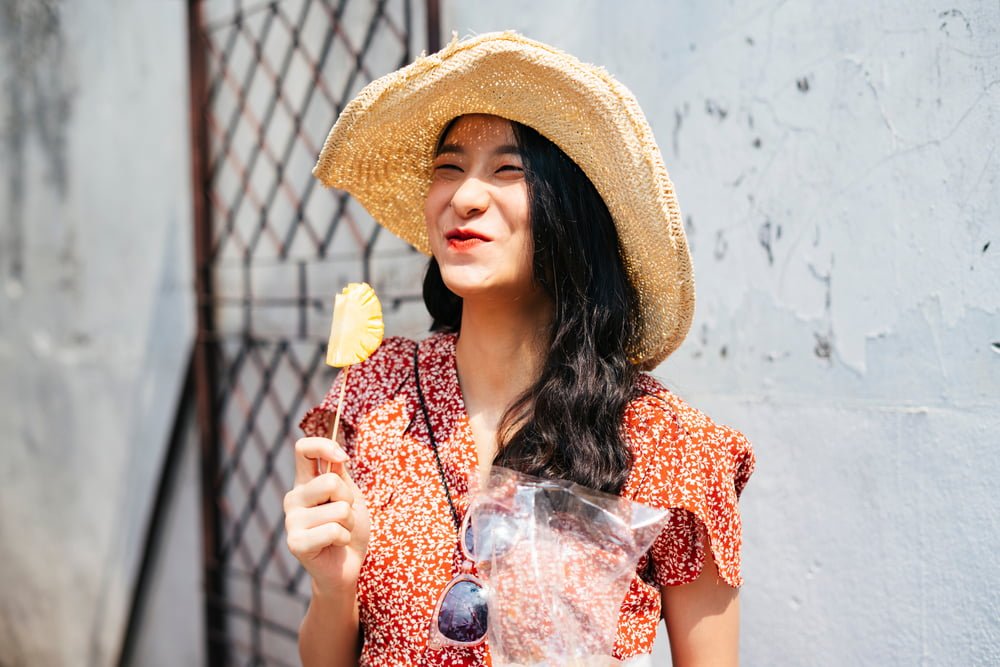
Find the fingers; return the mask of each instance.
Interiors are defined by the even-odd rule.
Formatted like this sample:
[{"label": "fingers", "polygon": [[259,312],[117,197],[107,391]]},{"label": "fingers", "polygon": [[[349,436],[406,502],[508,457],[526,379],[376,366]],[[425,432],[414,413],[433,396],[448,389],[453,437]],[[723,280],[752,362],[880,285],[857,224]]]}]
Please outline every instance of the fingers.
[{"label": "fingers", "polygon": [[290,552],[301,560],[316,554],[326,547],[342,547],[350,544],[355,522],[353,503],[354,494],[349,485],[337,475],[332,473],[319,476],[303,485],[297,486],[285,496],[284,502],[287,543]]},{"label": "fingers", "polygon": [[308,529],[301,529],[288,531],[287,544],[290,551],[296,558],[303,560],[319,552],[328,547],[345,547],[351,542],[351,532],[338,523],[327,523]]},{"label": "fingers", "polygon": [[331,502],[343,501],[352,506],[357,494],[356,487],[336,473],[327,473],[314,478],[302,484],[298,484],[284,496],[284,510],[286,514],[297,508],[309,508]]},{"label": "fingers", "polygon": [[[341,445],[327,438],[315,437],[306,437],[298,440],[295,445],[295,486],[304,484],[314,478],[319,474],[327,472],[328,463],[334,472],[345,473],[346,469],[344,465],[349,459]],[[317,472],[317,464],[319,464],[319,472]]]},{"label": "fingers", "polygon": [[344,467],[344,471],[341,476],[351,491],[354,498],[351,504],[365,503],[365,499],[363,493],[355,483],[346,465]]},{"label": "fingers", "polygon": [[336,523],[342,526],[349,532],[353,531],[355,524],[355,516],[352,505],[344,501],[338,501],[313,507],[295,507],[289,510],[286,516],[286,531],[290,533],[299,530],[307,530],[330,523]]}]

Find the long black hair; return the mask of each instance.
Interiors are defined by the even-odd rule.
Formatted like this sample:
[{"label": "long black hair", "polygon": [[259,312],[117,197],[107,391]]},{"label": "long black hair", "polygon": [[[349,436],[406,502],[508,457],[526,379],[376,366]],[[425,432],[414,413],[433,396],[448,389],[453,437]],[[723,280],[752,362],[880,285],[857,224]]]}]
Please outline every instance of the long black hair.
[{"label": "long black hair", "polygon": [[[533,241],[533,279],[546,291],[555,306],[549,345],[538,380],[509,407],[500,422],[496,464],[541,477],[567,479],[591,488],[620,494],[632,463],[631,452],[620,431],[625,408],[635,394],[636,367],[628,360],[627,347],[636,334],[636,296],[621,259],[616,228],[607,206],[587,176],[560,148],[531,128],[512,121],[515,138],[522,156],[529,199]],[[436,259],[431,259],[423,284],[424,301],[433,320],[431,331],[459,331],[463,301],[445,286]],[[452,126],[448,125],[441,134],[440,145]]]}]

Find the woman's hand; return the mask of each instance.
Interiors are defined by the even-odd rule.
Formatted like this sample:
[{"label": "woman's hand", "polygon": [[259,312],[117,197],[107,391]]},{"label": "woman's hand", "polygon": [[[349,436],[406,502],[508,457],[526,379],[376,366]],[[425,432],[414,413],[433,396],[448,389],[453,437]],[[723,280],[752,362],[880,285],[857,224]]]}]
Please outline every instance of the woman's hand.
[{"label": "woman's hand", "polygon": [[[289,551],[300,561],[312,578],[314,593],[335,597],[346,595],[354,596],[370,535],[370,518],[365,499],[351,478],[346,466],[349,459],[341,446],[328,438],[308,437],[297,441],[295,447],[295,487],[284,497],[285,525]],[[332,472],[322,474],[330,463]]]}]

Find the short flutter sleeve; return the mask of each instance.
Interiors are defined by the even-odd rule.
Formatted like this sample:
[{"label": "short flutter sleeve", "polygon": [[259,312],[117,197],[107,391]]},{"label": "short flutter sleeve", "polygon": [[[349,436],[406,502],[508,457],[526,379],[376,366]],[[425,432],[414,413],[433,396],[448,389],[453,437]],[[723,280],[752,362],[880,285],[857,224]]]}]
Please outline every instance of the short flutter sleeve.
[{"label": "short flutter sleeve", "polygon": [[[372,355],[362,363],[352,366],[346,374],[347,384],[339,427],[344,439],[348,455],[353,457],[356,429],[360,417],[366,414],[375,407],[386,397],[394,394],[410,372],[415,342],[402,337],[390,337],[385,339]],[[341,390],[346,373],[342,370],[333,382],[323,401],[305,414],[299,425],[304,434],[311,437],[329,437]]]},{"label": "short flutter sleeve", "polygon": [[705,557],[703,545],[707,540],[721,577],[733,587],[742,585],[741,566],[742,530],[738,499],[754,468],[755,458],[748,439],[737,430],[716,423],[703,413],[687,404],[650,376],[643,375],[640,381],[641,395],[630,404],[625,416],[625,430],[634,454],[633,468],[624,492],[634,500],[658,508],[672,510],[668,524],[651,547],[644,564],[650,566],[655,583],[661,586],[689,583],[700,575]]}]

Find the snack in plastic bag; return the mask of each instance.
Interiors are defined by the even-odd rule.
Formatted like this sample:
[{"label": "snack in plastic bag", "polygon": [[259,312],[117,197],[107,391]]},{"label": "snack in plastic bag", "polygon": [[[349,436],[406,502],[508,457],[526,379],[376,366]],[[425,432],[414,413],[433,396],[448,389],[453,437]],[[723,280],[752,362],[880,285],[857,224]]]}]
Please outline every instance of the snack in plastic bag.
[{"label": "snack in plastic bag", "polygon": [[487,585],[489,605],[488,638],[494,665],[550,666],[620,664],[611,658],[620,610],[638,562],[666,524],[669,513],[564,481],[541,479],[496,466],[471,507],[471,524],[479,575]]}]

